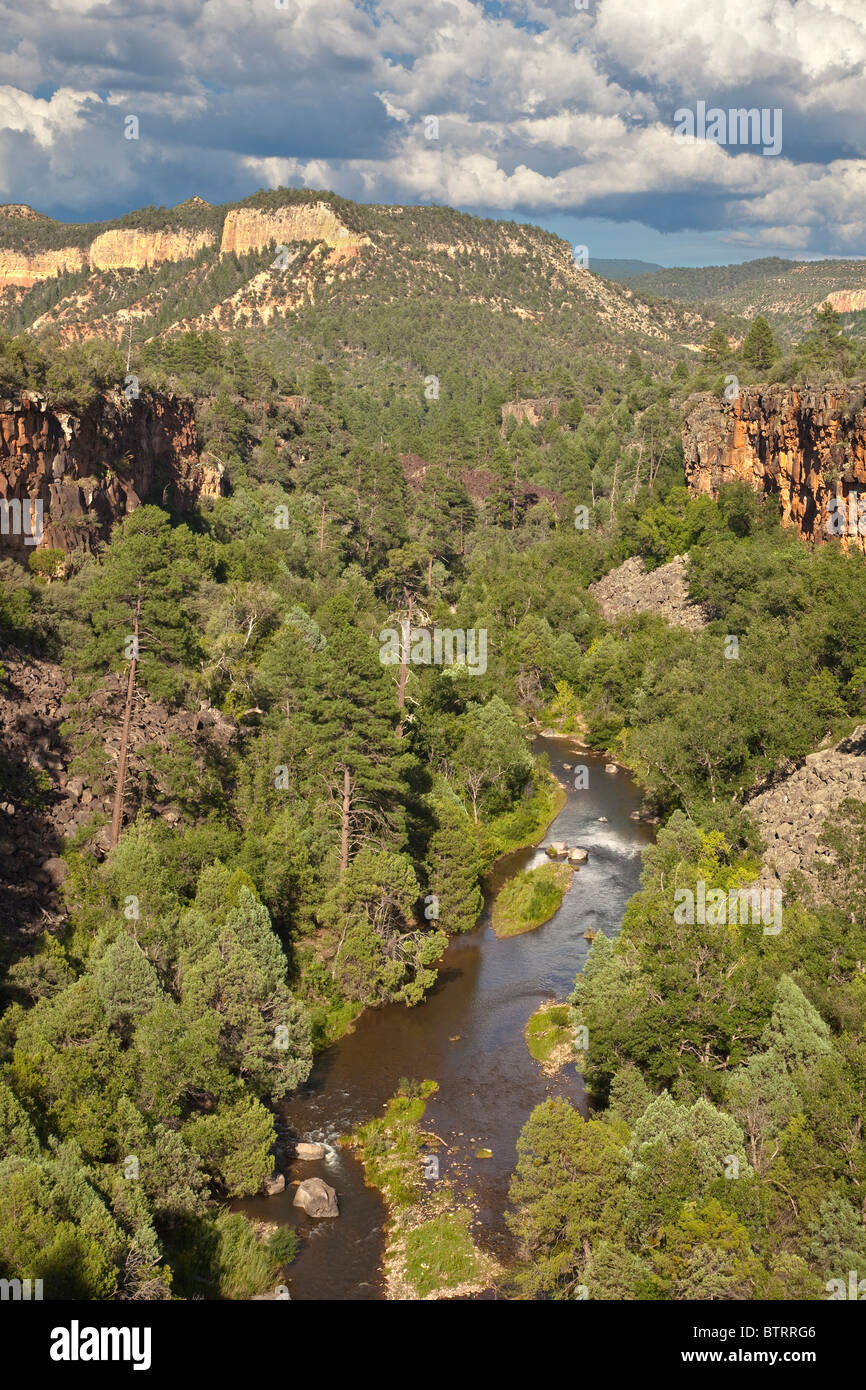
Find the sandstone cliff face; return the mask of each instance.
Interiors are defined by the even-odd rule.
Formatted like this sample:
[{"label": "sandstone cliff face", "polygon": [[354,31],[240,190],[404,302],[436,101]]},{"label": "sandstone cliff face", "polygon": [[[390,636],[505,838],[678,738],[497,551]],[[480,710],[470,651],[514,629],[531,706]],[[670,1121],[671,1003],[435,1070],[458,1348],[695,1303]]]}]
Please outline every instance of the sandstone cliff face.
[{"label": "sandstone cliff face", "polygon": [[166,261],[191,259],[204,247],[214,245],[216,240],[214,233],[209,231],[147,231],[135,229],[116,229],[100,234],[91,244],[89,250],[89,265],[95,269],[139,269]]},{"label": "sandstone cliff face", "polygon": [[[0,291],[9,287],[28,289],[41,280],[62,274],[89,269],[95,270],[142,269],[169,261],[192,259],[203,248],[217,246],[217,236],[212,230],[154,230],[118,228],[101,233],[87,246],[71,246],[32,254],[11,250],[0,250]],[[291,206],[271,212],[253,208],[231,209],[223,224],[219,255],[241,254],[262,249],[268,245],[306,241],[323,242],[330,250],[330,259],[337,262],[357,255],[361,247],[371,245],[369,238],[346,227],[326,204]]]},{"label": "sandstone cliff face", "polygon": [[29,255],[25,253],[9,250],[0,250],[0,290],[13,286],[28,289],[39,281],[62,274],[80,271],[88,265],[87,248],[70,246],[55,250]]},{"label": "sandstone cliff face", "polygon": [[853,290],[843,290],[831,292],[826,298],[825,302],[840,313],[848,313],[861,311],[866,309],[866,290],[857,289]]},{"label": "sandstone cliff face", "polygon": [[181,230],[173,232],[130,229],[116,229],[100,234],[86,247],[71,246],[34,254],[8,250],[0,251],[0,290],[13,286],[28,289],[39,281],[65,273],[72,273],[87,269],[141,269],[168,261],[193,258],[202,247],[215,245],[216,237],[211,231],[193,232]]},{"label": "sandstone cliff face", "polygon": [[547,415],[554,416],[559,415],[560,400],[552,398],[539,398],[505,402],[501,408],[501,418],[502,422],[500,432],[503,438],[506,436],[508,418],[512,418],[519,424],[525,422],[534,428],[542,422]]},{"label": "sandstone cliff face", "polygon": [[[756,386],[741,388],[737,401],[728,402],[707,394],[699,398],[684,421],[683,436],[686,479],[693,494],[717,497],[722,484],[743,480],[758,494],[777,497],[781,504],[783,524],[795,527],[802,537],[814,543],[822,543],[834,535],[832,498],[843,499],[838,514],[847,520],[852,512],[849,495],[866,496],[866,387],[832,384],[825,387],[800,389],[781,386]],[[866,537],[849,525],[840,539],[845,546],[866,552]]]},{"label": "sandstone cliff face", "polygon": [[[79,545],[89,549],[108,534],[113,524],[152,495],[156,501],[188,508],[202,495],[219,495],[225,490],[221,467],[199,461],[194,409],[191,402],[153,393],[128,402],[122,394],[97,398],[80,417],[50,409],[42,398],[25,395],[20,402],[0,401],[0,499],[41,500],[43,505],[43,530],[39,544],[68,551]],[[0,554],[25,560],[34,548],[23,535],[0,534]]]},{"label": "sandstone cliff face", "polygon": [[225,218],[220,249],[220,255],[232,253],[241,255],[251,251],[259,251],[272,242],[279,244],[301,241],[322,241],[328,246],[351,254],[362,246],[371,244],[369,238],[354,232],[343,224],[325,203],[289,206],[272,212],[253,208],[232,209]]}]

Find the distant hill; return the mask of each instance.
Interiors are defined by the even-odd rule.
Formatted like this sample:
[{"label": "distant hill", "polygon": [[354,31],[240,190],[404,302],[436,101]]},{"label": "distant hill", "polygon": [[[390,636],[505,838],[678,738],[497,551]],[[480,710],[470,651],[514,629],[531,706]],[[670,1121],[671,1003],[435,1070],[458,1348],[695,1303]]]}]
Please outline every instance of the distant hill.
[{"label": "distant hill", "polygon": [[770,257],[736,264],[695,267],[683,267],[659,268],[650,274],[640,272],[628,277],[630,285],[647,293],[667,298],[691,301],[718,300],[731,295],[743,286],[752,282],[777,277],[801,263]]},{"label": "distant hill", "polygon": [[471,365],[476,375],[525,370],[528,361],[543,371],[574,371],[602,356],[621,368],[632,348],[671,361],[710,330],[709,320],[685,306],[649,302],[643,294],[576,266],[571,245],[541,228],[469,216],[443,206],[367,206],[314,190],[278,189],[256,193],[241,202],[212,206],[194,197],[172,209],[147,207],[106,223],[67,225],[17,205],[0,210],[0,323],[10,332],[57,332],[66,343],[99,337],[124,343],[131,331],[135,345],[191,330],[251,335],[293,370],[319,362],[350,361],[357,385],[388,385]]},{"label": "distant hill", "polygon": [[866,307],[866,261],[830,259],[818,261],[795,261],[770,256],[737,265],[666,269],[627,278],[628,286],[643,294],[701,307],[703,312],[730,316],[745,321],[760,313],[766,317],[775,331],[788,340],[797,340],[811,324],[814,311],[828,296],[843,315],[853,314]]},{"label": "distant hill", "polygon": [[665,269],[660,265],[656,263],[632,259],[614,259],[590,258],[589,268],[597,274],[606,278],[619,281],[635,279]]}]

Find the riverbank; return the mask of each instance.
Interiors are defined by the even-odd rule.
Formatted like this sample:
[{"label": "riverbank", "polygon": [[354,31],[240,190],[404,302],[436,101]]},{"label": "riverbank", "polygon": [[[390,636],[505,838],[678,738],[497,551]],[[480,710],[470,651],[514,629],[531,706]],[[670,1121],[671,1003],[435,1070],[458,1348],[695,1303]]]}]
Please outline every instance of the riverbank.
[{"label": "riverbank", "polygon": [[362,1125],[340,1143],[356,1151],[364,1167],[365,1182],[381,1191],[388,1211],[384,1265],[386,1299],[393,1301],[428,1301],[481,1294],[491,1287],[502,1271],[494,1259],[478,1248],[473,1237],[474,1212],[468,1203],[457,1199],[451,1180],[439,1180],[439,1149],[444,1144],[436,1135],[421,1130],[427,1099],[438,1091],[437,1083],[429,1080],[418,1084],[406,1082],[386,1104],[385,1114]]},{"label": "riverbank", "polygon": [[[395,1002],[361,1013],[349,1034],[317,1058],[311,1078],[279,1106],[286,1134],[325,1145],[325,1159],[293,1168],[287,1177],[320,1176],[338,1192],[340,1219],[316,1222],[293,1205],[294,1186],[275,1196],[239,1199],[233,1209],[296,1229],[302,1245],[285,1278],[293,1300],[375,1301],[391,1295],[408,1297],[413,1278],[427,1277],[425,1241],[446,1247],[457,1221],[424,1230],[409,1244],[406,1230],[392,1230],[383,1191],[368,1182],[359,1151],[338,1142],[375,1117],[381,1118],[406,1077],[435,1077],[439,1085],[418,1128],[428,1131],[416,1160],[420,1198],[433,1198],[443,1184],[451,1208],[470,1209],[472,1245],[492,1254],[506,1274],[492,1280],[501,1297],[514,1254],[514,1235],[504,1222],[519,1133],[529,1114],[553,1091],[581,1109],[585,1100],[578,1055],[552,1079],[530,1054],[525,1034],[528,1018],[543,1004],[567,999],[589,951],[587,932],[616,936],[628,898],[640,888],[640,851],[654,839],[653,828],[633,820],[641,792],[628,775],[606,775],[604,755],[575,752],[573,739],[536,739],[532,752],[548,759],[554,775],[569,794],[554,827],[537,826],[528,847],[506,856],[485,876],[487,906],[476,930],[452,937],[439,965],[439,982],[420,1005],[410,1009]],[[490,902],[510,876],[548,861],[536,845],[548,836],[590,849],[575,886],[548,927],[497,942],[490,925]],[[423,1179],[425,1159],[438,1155],[441,1181]],[[570,764],[589,768],[588,784],[578,789]],[[387,1283],[382,1260],[394,1244],[393,1270]],[[421,1225],[442,1213],[431,1203],[420,1215]],[[451,1269],[446,1297],[454,1299],[458,1270]],[[402,1287],[399,1272],[407,1259],[413,1264]],[[436,1266],[449,1259],[444,1247],[431,1261]]]},{"label": "riverbank", "polygon": [[532,796],[511,811],[494,819],[481,828],[481,846],[485,872],[489,873],[505,855],[536,845],[568,802],[566,790],[552,772],[536,769],[534,775],[538,779]]},{"label": "riverbank", "polygon": [[[555,776],[543,765],[534,769],[535,786],[532,795],[512,810],[477,827],[480,859],[483,874],[482,883],[493,873],[500,861],[514,852],[536,845],[567,804],[567,792]],[[310,1006],[314,1054],[319,1054],[352,1033],[358,1021],[371,1006],[360,1002],[342,1000],[332,1005],[314,1004]]]}]

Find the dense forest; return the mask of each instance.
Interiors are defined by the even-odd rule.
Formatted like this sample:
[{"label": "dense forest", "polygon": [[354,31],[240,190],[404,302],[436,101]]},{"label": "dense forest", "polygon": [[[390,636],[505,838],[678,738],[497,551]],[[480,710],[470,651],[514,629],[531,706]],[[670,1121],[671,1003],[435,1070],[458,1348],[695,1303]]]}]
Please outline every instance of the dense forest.
[{"label": "dense forest", "polygon": [[[775,767],[852,732],[866,704],[866,567],[835,543],[811,548],[782,526],[774,503],[735,483],[713,499],[691,496],[683,482],[681,415],[691,395],[749,381],[861,379],[866,356],[827,309],[796,344],[780,344],[760,317],[735,347],[718,324],[696,354],[621,342],[591,351],[576,326],[567,355],[512,318],[495,338],[472,317],[472,267],[429,305],[403,302],[397,272],[390,297],[363,310],[327,297],[275,331],[155,333],[129,350],[138,390],[192,398],[202,459],[221,465],[228,488],[184,513],[151,496],[91,551],[35,549],[27,565],[0,561],[1,652],[61,666],[71,709],[63,730],[74,771],[102,798],[116,783],[91,717],[93,695],[128,668],[127,634],[137,633],[136,695],[167,709],[218,709],[237,729],[226,746],[146,748],[126,777],[123,833],[111,844],[101,809],[65,844],[61,926],[3,944],[5,1003],[0,1030],[0,1274],[44,1279],[53,1296],[92,1299],[247,1298],[274,1285],[296,1249],[286,1228],[261,1241],[230,1199],[258,1191],[273,1169],[276,1106],[308,1078],[315,1057],[369,1007],[422,1005],[449,937],[476,927],[484,875],[503,851],[539,838],[555,811],[557,787],[526,733],[551,725],[634,770],[659,829],[618,937],[597,936],[569,1004],[588,1041],[579,1061],[592,1092],[588,1114],[553,1098],[525,1117],[509,1210],[518,1261],[503,1279],[505,1296],[610,1299],[814,1299],[866,1259],[862,1118],[866,1092],[866,816],[861,802],[845,803],[825,835],[836,856],[820,899],[796,882],[782,934],[676,925],[674,893],[701,881],[727,891],[756,879],[762,848],[745,793]],[[129,376],[126,347],[98,339],[65,345],[40,332],[0,340],[0,395],[82,412]],[[687,553],[690,592],[710,617],[700,632],[673,626],[653,612],[607,620],[588,586],[633,555],[651,570]],[[382,661],[382,633],[405,625],[487,634],[485,664]],[[8,799],[38,807],[46,785],[0,762]],[[221,296],[256,273],[254,257],[220,261]],[[428,466],[410,483],[402,455]],[[190,313],[205,292],[190,275]],[[537,420],[510,407],[541,401]],[[491,475],[473,496],[471,470]]]}]

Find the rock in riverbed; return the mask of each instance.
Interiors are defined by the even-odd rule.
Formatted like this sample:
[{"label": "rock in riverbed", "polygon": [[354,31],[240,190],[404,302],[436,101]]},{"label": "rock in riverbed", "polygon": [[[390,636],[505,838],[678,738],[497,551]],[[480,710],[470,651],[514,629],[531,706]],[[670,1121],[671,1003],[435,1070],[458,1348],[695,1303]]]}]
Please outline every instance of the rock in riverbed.
[{"label": "rock in riverbed", "polygon": [[320,1143],[304,1142],[297,1142],[295,1147],[297,1159],[307,1161],[320,1160],[324,1158],[326,1150],[324,1145]]},{"label": "rock in riverbed", "polygon": [[302,1208],[308,1215],[315,1218],[333,1218],[339,1215],[336,1191],[320,1178],[310,1178],[299,1183],[292,1205]]},{"label": "rock in riverbed", "polygon": [[286,1181],[284,1174],[275,1174],[270,1178],[265,1180],[263,1187],[264,1195],[271,1196],[277,1195],[285,1190]]}]

